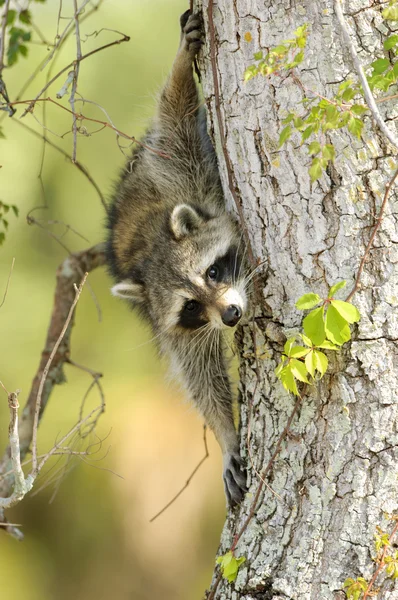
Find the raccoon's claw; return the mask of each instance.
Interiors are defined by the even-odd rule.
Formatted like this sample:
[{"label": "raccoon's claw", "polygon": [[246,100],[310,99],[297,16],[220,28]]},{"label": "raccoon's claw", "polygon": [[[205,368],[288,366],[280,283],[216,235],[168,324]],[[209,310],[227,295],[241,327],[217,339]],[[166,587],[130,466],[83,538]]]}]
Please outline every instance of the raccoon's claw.
[{"label": "raccoon's claw", "polygon": [[188,9],[180,18],[180,22],[182,31],[182,44],[184,44],[186,49],[193,55],[197,54],[203,42],[202,40],[203,36],[202,22],[199,15],[196,13],[192,13],[192,15]]},{"label": "raccoon's claw", "polygon": [[241,503],[247,490],[246,483],[246,475],[242,460],[237,452],[232,454],[228,453],[224,455],[223,477],[225,492],[229,506],[234,506]]}]

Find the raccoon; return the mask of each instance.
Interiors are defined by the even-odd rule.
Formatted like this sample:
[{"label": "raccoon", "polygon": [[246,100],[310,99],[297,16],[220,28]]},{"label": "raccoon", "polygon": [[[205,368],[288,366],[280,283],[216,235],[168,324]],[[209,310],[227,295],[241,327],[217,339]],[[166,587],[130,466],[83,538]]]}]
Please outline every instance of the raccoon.
[{"label": "raccoon", "polygon": [[177,377],[215,435],[222,449],[224,486],[228,503],[233,506],[242,500],[246,487],[246,477],[239,451],[239,444],[233,421],[232,396],[222,330],[236,326],[246,311],[248,302],[245,287],[244,243],[237,224],[226,209],[214,151],[207,133],[204,108],[200,104],[193,74],[193,62],[202,44],[202,30],[200,17],[187,11],[181,18],[181,40],[171,73],[160,97],[154,122],[124,170],[117,186],[108,221],[107,258],[110,272],[117,282],[111,290],[114,295],[127,299],[151,325],[161,352],[169,358],[173,375]]}]

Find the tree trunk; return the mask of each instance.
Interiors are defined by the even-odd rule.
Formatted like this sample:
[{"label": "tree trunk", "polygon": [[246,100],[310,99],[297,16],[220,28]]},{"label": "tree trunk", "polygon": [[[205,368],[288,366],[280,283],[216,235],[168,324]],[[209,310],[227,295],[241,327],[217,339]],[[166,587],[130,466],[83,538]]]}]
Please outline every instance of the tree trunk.
[{"label": "tree trunk", "polygon": [[[398,363],[398,245],[397,195],[392,191],[386,213],[363,271],[361,285],[353,300],[362,317],[353,334],[353,339],[331,357],[327,373],[321,382],[307,390],[268,473],[257,503],[253,502],[265,470],[297,400],[285,391],[273,372],[281,358],[281,330],[288,337],[301,325],[303,314],[295,308],[295,302],[303,293],[314,292],[325,298],[331,284],[347,279],[347,290],[352,288],[395,163],[394,152],[368,116],[361,140],[354,140],[346,130],[331,134],[337,155],[335,163],[319,181],[311,184],[308,170],[310,159],[298,136],[279,150],[278,139],[287,110],[299,109],[304,92],[291,76],[257,77],[245,84],[242,77],[257,51],[278,45],[304,23],[309,23],[310,31],[304,60],[298,73],[304,87],[330,98],[353,68],[331,0],[262,0],[217,0],[212,8],[203,0],[206,42],[202,72],[204,92],[209,110],[209,127],[215,141],[226,198],[235,210],[230,184],[231,180],[241,208],[255,259],[267,261],[259,280],[265,307],[257,306],[253,322],[243,328],[241,336],[241,450],[248,463],[249,491],[242,506],[229,515],[222,534],[219,555],[233,548],[236,556],[246,558],[233,584],[221,577],[217,566],[207,598],[224,599],[290,599],[333,600],[346,598],[342,587],[347,578],[363,577],[369,582],[376,569],[374,537],[378,526],[390,534],[395,523],[390,517],[398,511],[398,437],[397,433]],[[369,10],[365,0],[351,0],[342,6],[363,65],[383,55],[380,6]],[[376,580],[377,598],[398,599],[398,587],[384,573]],[[221,111],[217,114],[217,95],[210,56],[214,50]],[[231,171],[229,177],[225,156],[230,157]]]}]

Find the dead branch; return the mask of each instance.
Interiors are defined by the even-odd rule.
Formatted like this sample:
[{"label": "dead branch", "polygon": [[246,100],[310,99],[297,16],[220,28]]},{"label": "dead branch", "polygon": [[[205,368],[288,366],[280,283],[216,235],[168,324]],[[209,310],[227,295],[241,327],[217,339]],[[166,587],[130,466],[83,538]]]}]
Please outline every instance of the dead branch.
[{"label": "dead branch", "polygon": [[[41,399],[37,419],[37,425],[39,425],[54,386],[61,383],[65,380],[63,369],[65,363],[69,358],[70,353],[71,333],[74,321],[73,314],[61,342],[56,351],[52,352],[56,343],[59,339],[71,308],[75,300],[75,292],[74,285],[81,277],[81,272],[90,272],[105,263],[105,256],[103,244],[99,244],[91,248],[68,256],[59,267],[57,271],[57,280],[53,308],[46,341],[41,358],[18,428],[20,449],[20,459],[23,460],[29,450],[32,442],[38,394],[42,385]],[[9,471],[11,467],[11,449],[9,445],[0,461],[0,476]],[[13,481],[11,477],[5,477],[0,482],[0,498],[7,498],[11,492]],[[44,385],[42,386],[43,375],[53,352],[52,362]]]}]

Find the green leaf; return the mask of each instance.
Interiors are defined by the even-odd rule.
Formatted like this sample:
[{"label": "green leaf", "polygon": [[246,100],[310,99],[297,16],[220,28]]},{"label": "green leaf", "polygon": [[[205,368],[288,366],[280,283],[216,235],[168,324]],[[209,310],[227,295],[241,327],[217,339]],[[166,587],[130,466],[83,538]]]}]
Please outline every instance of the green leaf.
[{"label": "green leaf", "polygon": [[326,312],[325,327],[326,335],[328,339],[339,346],[346,342],[350,340],[351,336],[350,329],[348,324],[346,320],[341,316],[334,306],[330,305],[329,306]]},{"label": "green leaf", "polygon": [[277,377],[280,378],[281,373],[284,367],[284,362],[282,361],[277,367],[274,372]]},{"label": "green leaf", "polygon": [[302,142],[306,141],[311,135],[314,131],[315,130],[315,126],[313,125],[309,125],[302,133]]},{"label": "green leaf", "polygon": [[323,316],[323,306],[319,308],[312,311],[307,315],[303,321],[303,326],[305,334],[311,340],[314,345],[319,346],[319,344],[322,344],[326,337],[324,317]]},{"label": "green leaf", "polygon": [[291,137],[292,131],[291,126],[289,125],[287,125],[282,131],[279,138],[279,147],[280,147]]},{"label": "green leaf", "polygon": [[339,347],[327,340],[326,339],[323,343],[318,345],[317,347],[319,348],[331,350],[339,350]]},{"label": "green leaf", "polygon": [[318,141],[314,141],[310,143],[309,148],[308,150],[310,155],[318,155],[321,150],[321,146],[319,142]]},{"label": "green leaf", "polygon": [[293,346],[295,342],[296,338],[295,336],[288,338],[284,346],[284,351],[287,356],[290,356],[290,353]]},{"label": "green leaf", "polygon": [[388,50],[392,49],[394,46],[398,45],[398,35],[396,34],[390,36],[384,41],[384,45],[383,43],[385,49]]},{"label": "green leaf", "polygon": [[295,305],[299,310],[303,310],[310,309],[317,305],[321,300],[321,299],[318,294],[313,293],[309,293],[304,295],[298,299]]},{"label": "green leaf", "polygon": [[25,9],[26,10],[22,10],[19,14],[19,20],[23,23],[27,24],[31,24],[31,14],[29,10]]},{"label": "green leaf", "polygon": [[323,171],[322,166],[321,160],[318,158],[314,158],[312,161],[311,166],[309,169],[309,174],[312,182],[316,181],[317,180],[321,177]]},{"label": "green leaf", "polygon": [[390,62],[389,59],[385,58],[381,58],[374,61],[371,65],[371,66],[376,74],[381,74],[385,72],[388,68],[390,66]]},{"label": "green leaf", "polygon": [[291,359],[290,364],[291,371],[294,376],[295,377],[300,381],[307,383],[310,383],[308,382],[307,373],[307,369],[304,363],[296,359]]},{"label": "green leaf", "polygon": [[339,85],[338,91],[341,93],[353,84],[353,81],[350,79],[349,79]]},{"label": "green leaf", "polygon": [[347,88],[342,95],[342,98],[344,102],[348,102],[354,98],[357,94],[358,92],[352,88]]},{"label": "green leaf", "polygon": [[302,346],[294,346],[291,351],[290,353],[290,357],[299,358],[306,356],[310,350],[309,348],[306,348]]},{"label": "green leaf", "polygon": [[348,122],[348,127],[349,131],[359,139],[360,139],[362,130],[364,125],[362,121],[361,120],[357,118],[351,117],[349,121]]},{"label": "green leaf", "polygon": [[306,336],[304,334],[300,334],[303,341],[308,347],[312,348],[313,344],[311,340]]},{"label": "green leaf", "polygon": [[305,359],[305,364],[308,371],[313,378],[315,374],[316,363],[315,365],[315,355],[313,350],[311,350],[307,355]]},{"label": "green leaf", "polygon": [[317,350],[314,350],[314,360],[316,368],[320,373],[322,377],[324,375],[327,369],[328,365],[328,360],[325,354]]},{"label": "green leaf", "polygon": [[335,157],[335,149],[333,145],[331,144],[327,144],[323,147],[322,152],[322,156],[327,160],[329,160],[334,161]]},{"label": "green leaf", "polygon": [[8,26],[13,24],[15,20],[17,14],[15,10],[10,9],[7,14],[7,24]]},{"label": "green leaf", "polygon": [[328,298],[330,298],[334,297],[335,293],[346,286],[346,281],[344,280],[335,284],[331,287],[329,291]]},{"label": "green leaf", "polygon": [[258,74],[258,70],[256,66],[254,65],[250,65],[246,70],[244,74],[244,81],[247,82]]},{"label": "green leaf", "polygon": [[227,579],[230,583],[236,580],[236,579],[240,565],[246,561],[245,557],[236,558],[230,550],[229,552],[224,555],[217,558],[215,563],[220,564],[221,570],[223,577]]},{"label": "green leaf", "polygon": [[361,116],[369,110],[368,107],[360,104],[355,104],[351,106],[351,112],[358,116]]},{"label": "green leaf", "polygon": [[396,5],[391,5],[383,10],[382,13],[383,18],[387,20],[398,20],[398,4]]},{"label": "green leaf", "polygon": [[296,381],[292,373],[290,364],[289,364],[282,370],[281,374],[280,379],[283,385],[287,391],[290,391],[296,395],[298,395],[298,390],[297,386]]},{"label": "green leaf", "polygon": [[263,57],[263,52],[261,51],[254,53],[254,60],[258,61],[262,59]]},{"label": "green leaf", "polygon": [[350,303],[339,300],[332,300],[331,302],[332,306],[336,309],[343,319],[345,319],[348,323],[352,323],[356,322],[360,320],[360,314],[358,310],[355,306]]}]

